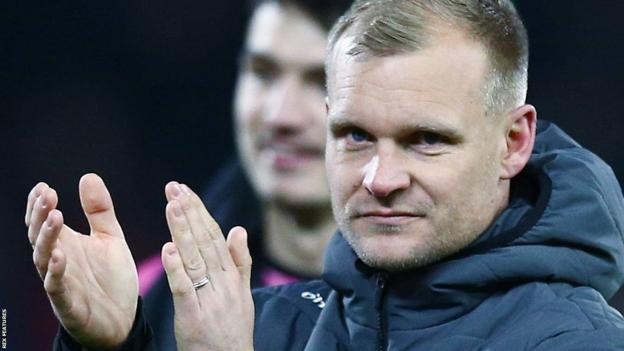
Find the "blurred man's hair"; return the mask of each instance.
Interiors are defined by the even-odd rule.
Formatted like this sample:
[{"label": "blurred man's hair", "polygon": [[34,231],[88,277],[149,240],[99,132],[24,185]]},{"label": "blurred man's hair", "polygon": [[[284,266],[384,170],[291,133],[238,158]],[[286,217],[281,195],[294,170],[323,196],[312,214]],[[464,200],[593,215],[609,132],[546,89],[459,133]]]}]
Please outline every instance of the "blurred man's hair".
[{"label": "blurred man's hair", "polygon": [[497,115],[523,104],[526,98],[528,61],[528,40],[526,30],[511,0],[356,0],[348,11],[331,30],[329,41],[329,59],[339,38],[348,36],[353,40],[353,44],[348,50],[347,55],[366,57],[381,57],[413,52],[435,45],[435,29],[458,28],[483,46],[489,59],[489,72],[484,85],[484,96],[487,115]]},{"label": "blurred man's hair", "polygon": [[313,20],[319,24],[328,32],[338,19],[349,7],[352,3],[352,0],[250,0],[251,9],[254,10],[261,5],[267,3],[277,3],[284,6],[292,6],[300,10],[310,17]]}]

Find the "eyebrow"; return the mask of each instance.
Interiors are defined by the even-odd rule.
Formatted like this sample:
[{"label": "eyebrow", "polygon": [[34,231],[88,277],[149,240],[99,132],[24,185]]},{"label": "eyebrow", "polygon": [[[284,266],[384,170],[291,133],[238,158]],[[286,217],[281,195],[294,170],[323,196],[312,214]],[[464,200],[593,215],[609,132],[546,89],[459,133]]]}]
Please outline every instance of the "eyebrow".
[{"label": "eyebrow", "polygon": [[250,62],[257,61],[269,63],[273,65],[277,65],[279,61],[275,56],[268,53],[259,52],[257,51],[243,50],[239,56],[238,60],[239,66],[243,66]]},{"label": "eyebrow", "polygon": [[[398,135],[402,136],[409,135],[418,132],[429,132],[443,135],[455,141],[460,142],[464,140],[463,134],[455,127],[442,123],[428,121],[426,122],[418,122],[405,124]],[[347,117],[329,115],[329,128],[331,132],[336,133],[351,128],[360,128],[364,130],[370,130],[367,127]]]},{"label": "eyebrow", "polygon": [[330,115],[328,119],[329,119],[329,128],[331,132],[335,133],[342,130],[354,127],[357,125],[350,120],[350,119],[343,117],[333,117]]},{"label": "eyebrow", "polygon": [[[283,67],[283,60],[281,60],[276,56],[269,52],[251,50],[245,49],[240,53],[238,60],[239,66],[242,67],[251,62],[259,62],[269,64],[278,67]],[[297,65],[303,68],[304,74],[323,74],[324,76],[325,71],[324,66],[324,62],[318,64],[308,65]]]}]

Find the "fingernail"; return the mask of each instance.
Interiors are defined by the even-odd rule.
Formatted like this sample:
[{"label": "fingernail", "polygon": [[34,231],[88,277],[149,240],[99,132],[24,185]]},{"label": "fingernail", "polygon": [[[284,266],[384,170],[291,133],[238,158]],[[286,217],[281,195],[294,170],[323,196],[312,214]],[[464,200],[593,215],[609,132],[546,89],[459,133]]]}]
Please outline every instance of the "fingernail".
[{"label": "fingernail", "polygon": [[177,198],[177,196],[178,198],[181,192],[180,186],[177,184],[176,184],[171,188],[173,188],[172,193],[173,191],[173,196]]},{"label": "fingernail", "polygon": [[175,216],[179,217],[183,214],[182,213],[180,206],[176,204],[174,204],[173,207],[173,211]]},{"label": "fingernail", "polygon": [[181,187],[183,191],[186,195],[191,195],[191,191],[189,187],[184,184],[181,184]]}]

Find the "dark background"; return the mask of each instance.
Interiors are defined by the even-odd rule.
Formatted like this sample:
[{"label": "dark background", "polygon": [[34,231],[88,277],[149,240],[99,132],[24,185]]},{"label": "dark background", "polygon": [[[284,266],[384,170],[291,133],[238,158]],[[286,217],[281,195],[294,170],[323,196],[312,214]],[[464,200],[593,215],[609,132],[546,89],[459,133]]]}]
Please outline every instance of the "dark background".
[{"label": "dark background", "polygon": [[[8,309],[9,350],[47,350],[56,331],[56,324],[32,262],[23,219],[26,196],[33,185],[42,179],[57,189],[67,224],[86,232],[88,228],[81,212],[77,191],[78,180],[85,172],[96,172],[104,178],[114,198],[117,212],[136,260],[140,260],[157,251],[168,238],[164,214],[163,186],[174,178],[201,190],[215,168],[232,153],[231,98],[235,78],[237,54],[242,42],[247,14],[244,2],[138,0],[97,2],[73,1],[40,3],[6,1],[0,8],[0,218],[2,240],[0,244],[0,307]],[[624,178],[624,155],[619,137],[624,131],[623,110],[624,50],[622,45],[624,2],[617,0],[551,0],[547,1],[517,0],[517,5],[526,22],[531,40],[530,88],[528,101],[538,108],[538,118],[555,121],[579,141],[610,163],[621,182]]]}]

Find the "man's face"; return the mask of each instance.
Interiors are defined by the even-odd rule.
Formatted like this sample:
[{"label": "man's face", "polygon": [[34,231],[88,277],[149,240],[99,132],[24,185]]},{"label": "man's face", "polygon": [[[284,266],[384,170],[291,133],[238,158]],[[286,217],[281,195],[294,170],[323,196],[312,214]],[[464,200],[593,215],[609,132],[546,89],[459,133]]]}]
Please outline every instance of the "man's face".
[{"label": "man's face", "polygon": [[351,38],[342,38],[333,52],[328,90],[329,120],[326,162],[334,215],[342,232],[360,258],[370,266],[395,271],[424,266],[458,251],[474,240],[493,220],[507,201],[505,190],[508,183],[501,179],[501,159],[506,147],[504,124],[485,115],[482,91],[488,60],[481,46],[465,38],[461,33],[449,30],[432,40],[433,46],[419,52],[379,58],[369,57],[362,60],[345,55]]},{"label": "man's face", "polygon": [[267,3],[257,8],[250,23],[235,100],[236,136],[241,158],[254,187],[262,199],[297,206],[329,204],[329,196],[323,159],[325,142],[324,71],[323,67],[327,33],[317,24],[295,8],[282,6],[275,3]]}]

